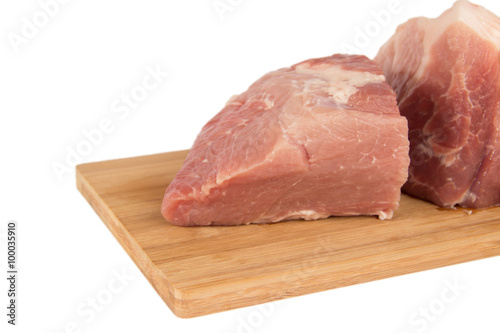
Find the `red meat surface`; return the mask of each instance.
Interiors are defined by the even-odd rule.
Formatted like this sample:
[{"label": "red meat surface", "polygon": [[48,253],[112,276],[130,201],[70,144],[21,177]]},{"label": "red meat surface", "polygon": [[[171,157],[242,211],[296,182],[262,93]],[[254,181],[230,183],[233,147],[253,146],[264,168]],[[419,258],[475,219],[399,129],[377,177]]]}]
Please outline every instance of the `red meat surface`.
[{"label": "red meat surface", "polygon": [[401,187],[407,178],[409,143],[407,137],[407,120],[399,114],[394,91],[386,82],[379,66],[364,56],[333,55],[329,57],[308,60],[290,67],[268,73],[250,86],[247,91],[234,98],[212,119],[203,127],[179,172],[166,190],[161,210],[166,220],[179,226],[214,225],[230,225],[274,222],[293,219],[319,219],[334,215],[377,215],[381,219],[391,218],[399,203]]},{"label": "red meat surface", "polygon": [[407,193],[445,207],[459,206],[474,208],[483,208],[500,204],[500,73],[499,69],[500,19],[484,8],[466,1],[457,1],[454,6],[435,19],[421,18],[412,19],[398,27],[397,32],[380,50],[375,59],[381,66],[387,79],[397,93],[400,112],[408,118],[411,162],[408,181],[403,188]]}]

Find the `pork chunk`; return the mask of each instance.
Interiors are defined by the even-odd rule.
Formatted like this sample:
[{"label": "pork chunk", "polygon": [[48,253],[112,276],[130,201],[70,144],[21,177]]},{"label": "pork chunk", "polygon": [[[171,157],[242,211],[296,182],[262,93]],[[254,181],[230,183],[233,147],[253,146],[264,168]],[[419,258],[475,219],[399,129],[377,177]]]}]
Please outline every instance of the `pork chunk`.
[{"label": "pork chunk", "polygon": [[179,226],[216,225],[231,225],[275,222],[293,219],[319,219],[334,215],[375,215],[382,219],[391,218],[399,203],[401,187],[407,178],[409,143],[407,137],[407,121],[399,113],[394,92],[386,82],[379,65],[363,56],[334,55],[329,57],[308,60],[290,67],[268,73],[251,85],[247,91],[231,99],[223,109],[203,127],[179,172],[166,190],[161,210],[166,220]]},{"label": "pork chunk", "polygon": [[500,69],[499,65],[500,29],[500,19],[483,7],[461,0],[436,19],[414,18],[398,27],[397,32],[380,50],[375,59],[381,66],[387,79],[397,94],[401,114],[407,117],[409,125],[410,153],[411,161],[408,181],[403,188],[407,193],[445,207],[461,206],[472,208],[483,208],[500,204]]}]

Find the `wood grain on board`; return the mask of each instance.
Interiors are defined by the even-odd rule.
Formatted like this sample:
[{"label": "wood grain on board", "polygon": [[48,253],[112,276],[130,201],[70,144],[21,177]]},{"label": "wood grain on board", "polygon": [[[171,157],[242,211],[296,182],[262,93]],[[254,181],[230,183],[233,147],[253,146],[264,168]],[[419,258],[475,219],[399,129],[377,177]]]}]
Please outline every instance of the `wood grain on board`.
[{"label": "wood grain on board", "polygon": [[474,211],[441,209],[429,203],[403,195],[400,206],[391,221],[381,221],[374,217],[337,217],[316,221],[292,221],[273,224],[224,227],[200,227],[190,228],[173,226],[164,220],[159,211],[165,189],[181,166],[188,151],[174,152],[77,165],[77,187],[172,311],[179,317],[193,317],[310,293],[401,275],[493,256],[500,255],[500,207]]}]

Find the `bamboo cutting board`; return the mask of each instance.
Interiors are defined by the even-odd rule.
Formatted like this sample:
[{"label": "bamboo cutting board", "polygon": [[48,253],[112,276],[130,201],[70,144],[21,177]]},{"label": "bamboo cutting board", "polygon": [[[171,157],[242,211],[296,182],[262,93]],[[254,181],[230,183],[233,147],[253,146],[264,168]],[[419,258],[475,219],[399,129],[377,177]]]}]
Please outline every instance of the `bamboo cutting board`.
[{"label": "bamboo cutting board", "polygon": [[173,226],[164,220],[160,213],[160,206],[165,189],[180,167],[188,151],[176,152],[77,165],[77,187],[173,312],[180,317],[193,317],[256,304],[444,266],[492,256],[500,255],[500,207],[478,211],[440,209],[431,204],[403,195],[400,208],[391,221],[381,221],[374,217],[336,217],[318,221],[293,221],[274,224],[227,227],[205,227],[189,228]]}]

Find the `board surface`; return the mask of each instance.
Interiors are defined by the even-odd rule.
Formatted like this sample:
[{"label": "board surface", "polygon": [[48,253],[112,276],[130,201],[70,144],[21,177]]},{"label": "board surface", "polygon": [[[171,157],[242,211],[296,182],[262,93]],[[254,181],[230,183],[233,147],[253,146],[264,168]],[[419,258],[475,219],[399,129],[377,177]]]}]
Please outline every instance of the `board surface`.
[{"label": "board surface", "polygon": [[166,153],[77,165],[77,187],[173,312],[180,317],[193,317],[256,304],[454,264],[493,256],[500,255],[500,207],[474,211],[441,209],[429,203],[403,195],[400,206],[391,221],[381,221],[374,217],[337,217],[316,221],[292,221],[273,224],[224,227],[177,227],[166,222],[161,215],[160,208],[165,189],[181,166],[188,151]]}]

